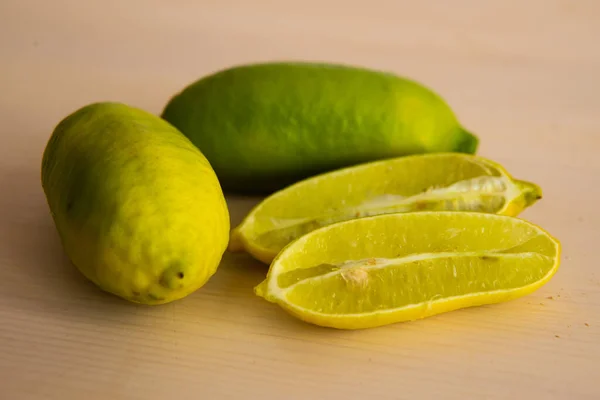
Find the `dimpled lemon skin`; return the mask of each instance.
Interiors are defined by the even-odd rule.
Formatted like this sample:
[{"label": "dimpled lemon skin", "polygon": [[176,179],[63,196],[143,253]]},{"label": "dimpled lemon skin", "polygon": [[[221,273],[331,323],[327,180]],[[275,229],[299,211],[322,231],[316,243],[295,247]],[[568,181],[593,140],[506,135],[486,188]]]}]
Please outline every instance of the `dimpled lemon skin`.
[{"label": "dimpled lemon skin", "polygon": [[161,304],[183,298],[201,287],[215,272],[228,243],[229,217],[227,206],[219,183],[209,163],[200,151],[174,127],[157,116],[121,103],[106,102],[87,105],[68,116],[57,125],[44,151],[42,165],[42,185],[52,217],[66,253],[81,273],[103,290],[136,303]]},{"label": "dimpled lemon skin", "polygon": [[406,155],[437,152],[476,153],[478,138],[463,128],[446,102],[434,92],[418,83],[386,72],[344,65],[303,62],[273,62],[235,66],[204,77],[190,84],[168,102],[161,115],[197,145],[210,162],[226,191],[250,194],[266,194],[313,175],[364,162]]}]

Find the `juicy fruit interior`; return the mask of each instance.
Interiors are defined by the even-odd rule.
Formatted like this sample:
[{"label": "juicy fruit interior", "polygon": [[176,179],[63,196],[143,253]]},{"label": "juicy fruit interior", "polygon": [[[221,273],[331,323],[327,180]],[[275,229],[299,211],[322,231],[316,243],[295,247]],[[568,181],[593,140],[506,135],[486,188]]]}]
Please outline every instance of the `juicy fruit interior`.
[{"label": "juicy fruit interior", "polygon": [[513,291],[546,280],[555,268],[558,250],[558,244],[538,227],[513,218],[474,213],[434,213],[427,212],[362,219],[327,228],[299,240],[285,250],[271,267],[268,278],[256,291],[273,302],[284,299],[287,304],[316,314],[343,315],[380,312],[415,306],[427,307],[433,302],[469,297],[467,305],[478,305],[477,295],[495,293],[510,298]]},{"label": "juicy fruit interior", "polygon": [[[294,205],[294,209],[280,206],[274,201],[271,208],[268,204],[253,216],[251,223],[252,231],[246,233],[263,248],[276,252],[295,239],[318,228],[339,222],[361,217],[400,212],[427,211],[473,211],[514,215],[541,198],[541,189],[532,183],[514,180],[506,172],[479,158],[451,155],[413,157],[398,161],[398,165],[405,164],[402,169],[396,168],[390,163],[373,164],[373,171],[363,170],[345,175],[340,173],[335,176],[335,183],[323,179],[321,187],[316,180],[313,186],[306,185],[306,190],[289,191],[290,199],[278,198],[279,205],[286,201]],[[319,199],[314,199],[315,192],[319,194]]]}]

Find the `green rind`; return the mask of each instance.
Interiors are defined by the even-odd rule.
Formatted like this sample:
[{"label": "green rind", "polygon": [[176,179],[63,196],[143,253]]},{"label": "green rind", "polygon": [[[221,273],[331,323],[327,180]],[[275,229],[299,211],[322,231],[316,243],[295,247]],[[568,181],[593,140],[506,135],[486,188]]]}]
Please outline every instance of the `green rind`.
[{"label": "green rind", "polygon": [[207,156],[225,190],[246,193],[268,193],[310,176],[342,167],[375,160],[413,154],[437,152],[476,153],[478,138],[461,127],[453,112],[443,99],[431,90],[415,82],[389,73],[342,65],[290,62],[245,65],[230,68],[199,79],[172,98],[161,115],[181,131]]}]

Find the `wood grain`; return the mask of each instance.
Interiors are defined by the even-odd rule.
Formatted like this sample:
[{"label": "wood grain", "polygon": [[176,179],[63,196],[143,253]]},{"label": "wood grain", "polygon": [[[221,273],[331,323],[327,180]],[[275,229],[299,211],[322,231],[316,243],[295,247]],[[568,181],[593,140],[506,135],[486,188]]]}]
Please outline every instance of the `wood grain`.
[{"label": "wood grain", "polygon": [[[600,274],[595,253],[600,232],[599,191],[600,151],[600,46],[600,1],[537,0],[372,1],[306,0],[302,2],[257,0],[102,0],[4,0],[0,5],[0,257],[0,399],[36,399],[274,399],[337,398],[360,399],[598,399],[600,348]],[[253,295],[251,288],[263,278],[267,268],[244,255],[227,254],[217,274],[204,288],[184,300],[160,307],[135,306],[103,293],[84,280],[64,257],[41,190],[39,174],[41,154],[52,129],[62,117],[90,101],[118,100],[159,113],[169,97],[192,80],[217,69],[239,63],[279,59],[318,60],[350,63],[389,70],[417,79],[441,93],[449,101],[465,125],[481,137],[480,153],[504,164],[513,174],[540,183],[546,197],[522,216],[540,224],[564,243],[563,265],[553,280],[533,295],[509,303],[454,312],[421,321],[356,332],[328,330],[301,323]],[[229,198],[233,224],[259,199]]]}]

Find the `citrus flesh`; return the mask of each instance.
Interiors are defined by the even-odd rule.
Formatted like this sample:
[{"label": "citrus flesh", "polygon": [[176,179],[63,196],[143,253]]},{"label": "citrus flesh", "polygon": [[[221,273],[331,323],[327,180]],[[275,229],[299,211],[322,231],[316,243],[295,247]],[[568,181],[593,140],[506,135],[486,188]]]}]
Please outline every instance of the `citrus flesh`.
[{"label": "citrus flesh", "polygon": [[269,263],[290,242],[311,231],[337,222],[374,215],[420,211],[475,211],[515,216],[541,198],[542,192],[540,187],[530,182],[515,179],[499,164],[479,156],[456,153],[440,153],[409,156],[363,164],[316,176],[290,186],[268,197],[255,207],[232,232],[229,247],[230,251],[246,251],[262,262]]},{"label": "citrus flesh", "polygon": [[519,218],[476,212],[424,212],[389,214],[346,221],[315,230],[290,244],[278,255],[271,265],[266,279],[254,289],[256,294],[274,303],[301,320],[318,325],[342,329],[359,329],[418,319],[462,308],[502,302],[529,294],[549,281],[559,266],[560,243],[542,229]]},{"label": "citrus flesh", "polygon": [[230,225],[227,206],[217,178],[208,161],[192,143],[172,126],[158,117],[142,110],[119,103],[106,102],[90,104],[75,111],[59,123],[48,141],[42,161],[42,184],[49,208],[63,246],[69,258],[82,274],[103,290],[135,303],[152,304],[166,303],[185,297],[199,288],[215,273],[228,242]]},{"label": "citrus flesh", "polygon": [[234,66],[202,77],[173,96],[163,110],[162,117],[176,127],[196,145],[210,161],[224,189],[229,192],[268,194],[313,175],[356,164],[386,158],[415,154],[445,152],[475,153],[479,142],[477,137],[462,127],[452,109],[441,96],[418,82],[387,72],[347,65],[305,62],[267,62]]}]

